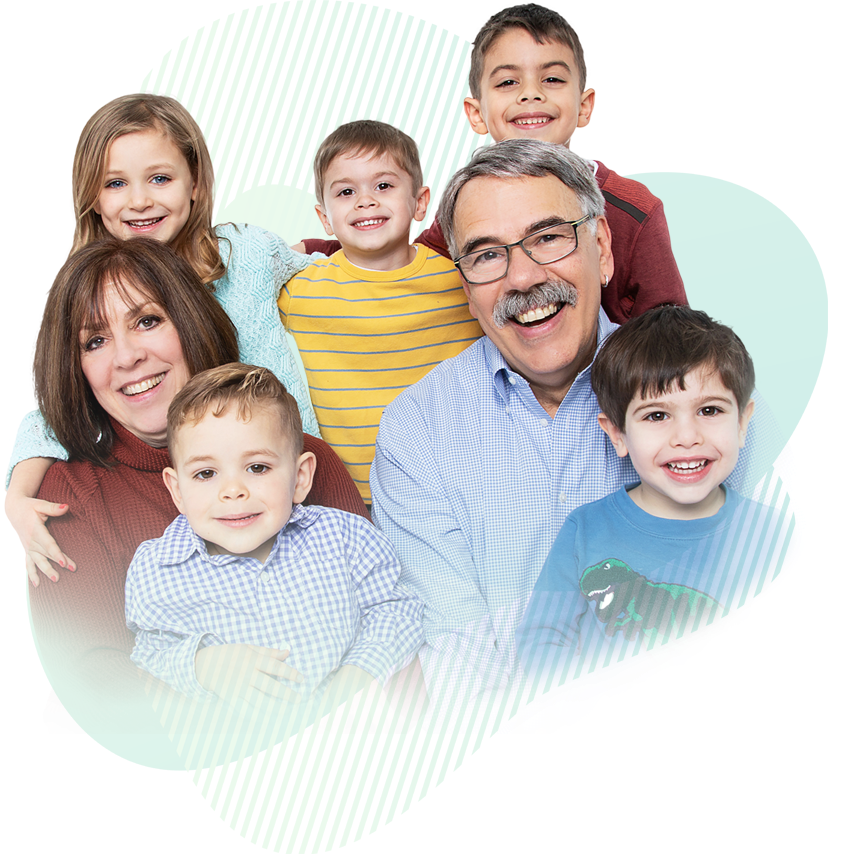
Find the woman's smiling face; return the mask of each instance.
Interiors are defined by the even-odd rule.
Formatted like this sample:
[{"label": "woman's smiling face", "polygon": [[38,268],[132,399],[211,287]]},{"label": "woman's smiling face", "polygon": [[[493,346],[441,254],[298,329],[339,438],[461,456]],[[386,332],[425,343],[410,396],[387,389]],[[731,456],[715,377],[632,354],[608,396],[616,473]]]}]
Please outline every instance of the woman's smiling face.
[{"label": "woman's smiling face", "polygon": [[174,396],[190,378],[177,330],[161,306],[147,297],[132,285],[123,282],[118,285],[112,282],[106,287],[102,309],[103,322],[80,331],[81,368],[97,401],[108,415],[143,441],[155,448],[166,445],[166,419],[168,408]]}]

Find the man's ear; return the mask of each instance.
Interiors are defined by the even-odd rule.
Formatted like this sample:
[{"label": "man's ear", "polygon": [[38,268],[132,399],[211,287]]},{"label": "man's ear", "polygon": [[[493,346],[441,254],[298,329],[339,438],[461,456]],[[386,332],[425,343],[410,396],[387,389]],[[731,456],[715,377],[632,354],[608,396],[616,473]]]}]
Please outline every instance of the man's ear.
[{"label": "man's ear", "polygon": [[416,208],[413,217],[413,221],[421,221],[425,218],[430,198],[430,190],[428,186],[423,186],[415,193],[416,203]]},{"label": "man's ear", "polygon": [[470,125],[475,132],[481,135],[488,135],[488,128],[482,113],[479,99],[468,97],[464,99],[464,110]]},{"label": "man's ear", "polygon": [[619,430],[607,416],[601,411],[598,416],[598,421],[599,425],[608,436],[619,457],[625,457],[628,453],[628,449],[625,443],[623,431]]},{"label": "man's ear", "polygon": [[183,504],[178,483],[178,479],[177,472],[172,467],[168,467],[163,470],[162,475],[164,483],[179,513],[183,513]]},{"label": "man's ear", "polygon": [[297,458],[295,470],[296,475],[295,488],[293,499],[293,504],[299,504],[306,498],[312,486],[316,468],[316,456],[311,452],[305,452]]},{"label": "man's ear", "polygon": [[328,236],[334,236],[334,231],[325,211],[321,205],[315,205],[315,210]]},{"label": "man's ear", "polygon": [[596,239],[599,252],[600,284],[604,286],[614,276],[614,261],[611,247],[612,239],[610,228],[604,216],[597,219]]}]

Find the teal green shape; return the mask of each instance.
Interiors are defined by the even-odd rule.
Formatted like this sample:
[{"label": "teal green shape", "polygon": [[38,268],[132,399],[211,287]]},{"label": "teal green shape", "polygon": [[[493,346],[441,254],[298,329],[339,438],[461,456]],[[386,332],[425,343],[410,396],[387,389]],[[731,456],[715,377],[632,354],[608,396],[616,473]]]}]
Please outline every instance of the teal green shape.
[{"label": "teal green shape", "polygon": [[733,328],[743,340],[755,363],[757,387],[776,417],[784,442],[788,441],[806,407],[815,386],[826,347],[828,323],[827,291],[820,265],[805,236],[785,213],[761,196],[741,186],[717,178],[683,173],[649,173],[630,176],[646,185],[664,204],[674,254],[684,281],[690,304]]}]

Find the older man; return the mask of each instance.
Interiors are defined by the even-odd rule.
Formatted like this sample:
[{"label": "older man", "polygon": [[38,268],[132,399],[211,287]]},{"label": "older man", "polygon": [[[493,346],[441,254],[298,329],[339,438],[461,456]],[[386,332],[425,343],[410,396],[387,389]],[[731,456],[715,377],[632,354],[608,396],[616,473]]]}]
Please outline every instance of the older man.
[{"label": "older man", "polygon": [[[426,643],[420,654],[431,697],[447,686],[471,694],[506,685],[517,673],[514,633],[547,553],[568,513],[578,505],[598,499],[637,478],[628,458],[618,458],[597,421],[599,407],[589,383],[589,369],[598,348],[615,327],[600,309],[600,289],[607,286],[613,267],[609,229],[604,216],[604,200],[586,163],[565,149],[533,140],[509,140],[481,150],[451,179],[440,204],[439,221],[462,276],[471,311],[487,336],[438,368],[398,397],[383,414],[371,476],[374,519],[395,545],[403,566],[402,581],[424,599]],[[730,482],[741,486],[756,454],[743,454]]]}]

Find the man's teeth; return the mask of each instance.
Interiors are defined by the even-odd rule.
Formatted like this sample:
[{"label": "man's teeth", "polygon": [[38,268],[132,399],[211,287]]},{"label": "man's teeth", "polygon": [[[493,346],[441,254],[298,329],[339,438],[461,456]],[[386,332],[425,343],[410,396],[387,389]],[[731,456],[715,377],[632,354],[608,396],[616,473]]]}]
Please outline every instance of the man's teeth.
[{"label": "man's teeth", "polygon": [[127,396],[132,396],[140,394],[160,384],[166,375],[165,372],[161,374],[139,382],[127,385],[121,388],[121,392]]},{"label": "man's teeth", "polygon": [[694,460],[696,461],[676,462],[667,463],[668,468],[673,471],[689,472],[698,470],[704,468],[708,461],[706,460]]},{"label": "man's teeth", "polygon": [[523,324],[530,323],[534,321],[544,319],[556,313],[560,309],[556,303],[551,303],[543,307],[536,307],[514,317],[517,322]]},{"label": "man's teeth", "polygon": [[520,118],[512,121],[514,124],[521,125],[537,125],[544,124],[552,120],[548,117],[537,117],[535,118]]},{"label": "man's teeth", "polygon": [[380,224],[385,221],[381,218],[375,219],[363,220],[354,224],[356,228],[363,227],[367,227]]}]

